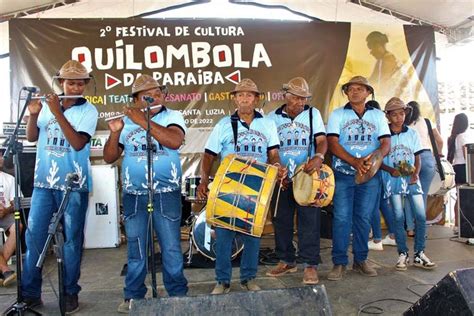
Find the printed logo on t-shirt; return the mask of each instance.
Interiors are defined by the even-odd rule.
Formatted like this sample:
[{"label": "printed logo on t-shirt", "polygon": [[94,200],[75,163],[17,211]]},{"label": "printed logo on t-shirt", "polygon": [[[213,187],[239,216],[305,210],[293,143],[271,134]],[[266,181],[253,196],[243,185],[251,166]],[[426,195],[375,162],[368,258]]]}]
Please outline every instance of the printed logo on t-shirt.
[{"label": "printed logo on t-shirt", "polygon": [[342,133],[340,133],[344,135],[343,143],[344,142],[346,146],[350,146],[350,150],[365,150],[373,141],[373,136],[376,130],[376,126],[368,121],[361,119],[353,119],[346,122],[342,127]]},{"label": "printed logo on t-shirt", "polygon": [[[268,141],[264,134],[251,129],[244,132],[239,132],[237,138],[237,142],[236,151],[240,156],[247,157],[261,157],[264,153],[265,155],[267,150],[266,145]],[[234,142],[232,139],[231,143],[233,144]]]},{"label": "printed logo on t-shirt", "polygon": [[47,151],[48,155],[52,155],[56,157],[64,157],[65,154],[71,151],[70,145],[66,139],[56,119],[52,119],[48,121],[46,127],[47,139],[45,149]]}]

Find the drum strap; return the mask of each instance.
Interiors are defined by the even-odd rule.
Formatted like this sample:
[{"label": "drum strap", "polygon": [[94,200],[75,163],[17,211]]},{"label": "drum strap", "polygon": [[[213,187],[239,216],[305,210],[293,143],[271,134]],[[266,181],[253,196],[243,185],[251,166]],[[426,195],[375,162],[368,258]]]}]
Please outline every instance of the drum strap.
[{"label": "drum strap", "polygon": [[[311,149],[313,146],[314,137],[313,136],[313,111],[311,106],[309,109],[309,117],[310,131],[308,153],[308,158],[311,157]],[[314,146],[314,151],[316,154],[316,146]]]},{"label": "drum strap", "polygon": [[444,171],[442,167],[441,161],[439,155],[437,146],[435,141],[433,132],[430,120],[425,118],[426,125],[427,125],[433,152],[437,167],[440,177],[441,181],[444,181],[445,179]]},{"label": "drum strap", "polygon": [[234,149],[236,152],[237,147],[237,143],[238,127],[238,118],[232,116],[231,119],[231,123],[233,132],[234,144]]}]

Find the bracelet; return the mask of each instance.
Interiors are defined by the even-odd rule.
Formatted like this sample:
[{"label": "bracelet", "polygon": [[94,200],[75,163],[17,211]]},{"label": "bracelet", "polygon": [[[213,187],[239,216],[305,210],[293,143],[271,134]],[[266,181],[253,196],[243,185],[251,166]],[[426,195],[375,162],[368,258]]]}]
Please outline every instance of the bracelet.
[{"label": "bracelet", "polygon": [[321,153],[317,153],[316,152],[315,157],[319,157],[320,159],[324,161],[324,157],[325,158],[323,154]]}]

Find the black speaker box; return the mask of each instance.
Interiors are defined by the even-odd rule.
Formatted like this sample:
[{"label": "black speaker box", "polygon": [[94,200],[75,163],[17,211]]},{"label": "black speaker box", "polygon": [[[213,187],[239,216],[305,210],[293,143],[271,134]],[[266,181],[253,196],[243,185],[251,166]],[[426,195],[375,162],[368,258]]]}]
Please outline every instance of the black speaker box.
[{"label": "black speaker box", "polygon": [[449,273],[403,314],[409,316],[413,315],[420,316],[426,315],[427,316],[439,315],[448,316],[452,315],[454,316],[473,315],[474,311],[474,268],[457,270]]},{"label": "black speaker box", "polygon": [[459,231],[460,237],[467,238],[474,238],[474,187],[465,185],[459,187],[458,207],[459,213],[458,220],[459,218]]},{"label": "black speaker box", "polygon": [[317,286],[268,290],[264,290],[253,292],[232,292],[228,294],[220,295],[203,295],[184,297],[173,297],[133,301],[131,308],[130,315],[223,315],[227,316],[242,315],[332,315],[331,310],[324,285],[317,285]]},{"label": "black speaker box", "polygon": [[332,234],[333,212],[333,206],[332,204],[320,209],[321,210],[321,217],[320,223],[321,221],[320,230],[320,237],[323,238],[328,239],[332,239]]}]

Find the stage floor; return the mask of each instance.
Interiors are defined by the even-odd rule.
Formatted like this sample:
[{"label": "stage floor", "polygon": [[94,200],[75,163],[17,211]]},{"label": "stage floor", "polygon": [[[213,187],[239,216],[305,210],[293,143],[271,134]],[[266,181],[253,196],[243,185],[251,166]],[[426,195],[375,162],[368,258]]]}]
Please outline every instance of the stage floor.
[{"label": "stage floor", "polygon": [[[432,285],[414,285],[418,284],[435,284],[449,272],[457,269],[474,267],[474,247],[449,240],[452,235],[452,229],[447,227],[434,226],[427,229],[428,239],[426,245],[426,254],[439,265],[436,270],[428,271],[410,266],[406,272],[395,271],[394,266],[398,257],[396,247],[385,247],[384,251],[370,251],[369,259],[378,271],[378,277],[368,278],[349,270],[342,281],[330,281],[325,278],[332,267],[331,258],[331,240],[321,239],[321,254],[323,262],[319,267],[320,284],[326,287],[330,304],[334,315],[357,315],[359,306],[372,301],[391,298],[415,302],[419,297],[408,290],[408,286],[422,296]],[[123,278],[120,273],[126,260],[126,245],[122,245],[118,248],[110,249],[85,249],[83,258],[80,283],[82,290],[79,297],[80,303],[80,311],[74,315],[117,315],[116,310],[122,299]],[[55,259],[53,254],[47,258],[44,270],[43,293],[44,308],[36,309],[45,315],[59,315],[58,302],[53,289],[57,292],[57,272]],[[298,287],[302,286],[302,265],[298,265],[298,272],[278,278],[268,277],[264,274],[272,267],[260,264],[257,278],[258,284],[264,289]],[[213,269],[185,269],[185,274],[189,282],[189,296],[210,293],[215,283]],[[16,298],[16,286],[12,285],[8,288],[0,287],[0,312],[5,311]],[[384,315],[399,315],[411,305],[405,303],[390,301],[375,304],[385,310]],[[234,268],[231,291],[240,291],[238,268]],[[265,236],[262,242],[262,247],[273,247],[273,236]],[[159,295],[165,295],[160,273],[158,273]],[[409,244],[412,250],[414,240],[410,239]],[[148,274],[146,283],[150,285],[150,278]],[[183,247],[187,247],[187,243],[183,243]]]}]

